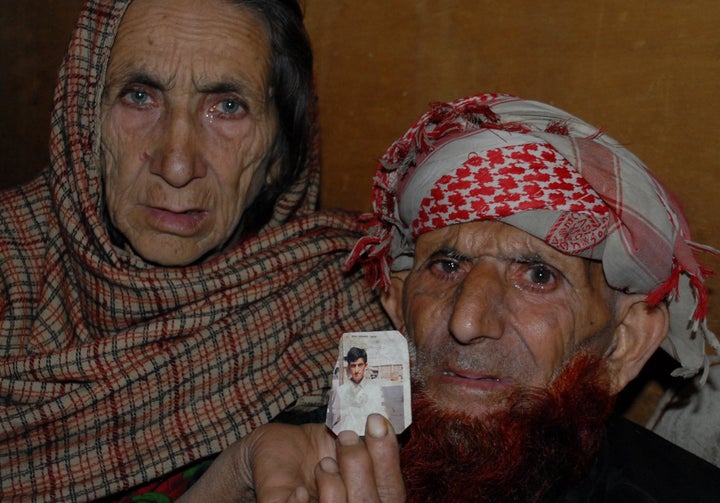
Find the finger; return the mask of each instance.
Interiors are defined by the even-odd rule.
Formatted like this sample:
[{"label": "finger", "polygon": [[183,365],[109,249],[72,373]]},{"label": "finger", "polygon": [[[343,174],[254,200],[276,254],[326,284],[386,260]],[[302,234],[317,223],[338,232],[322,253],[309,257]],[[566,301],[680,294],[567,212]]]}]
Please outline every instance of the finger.
[{"label": "finger", "polygon": [[333,458],[327,457],[321,460],[316,467],[315,472],[316,480],[319,496],[319,503],[345,503],[347,500],[347,494],[344,482],[340,474],[338,464]]},{"label": "finger", "polygon": [[376,488],[381,501],[384,503],[405,502],[405,490],[400,465],[399,445],[392,425],[386,418],[379,414],[371,414],[367,420],[366,427],[365,444],[371,458]]},{"label": "finger", "polygon": [[306,488],[302,486],[297,487],[287,499],[285,503],[310,503],[310,495]]},{"label": "finger", "polygon": [[376,488],[371,456],[365,445],[358,435],[352,431],[343,431],[337,435],[337,461],[349,502],[375,503],[380,501]]}]

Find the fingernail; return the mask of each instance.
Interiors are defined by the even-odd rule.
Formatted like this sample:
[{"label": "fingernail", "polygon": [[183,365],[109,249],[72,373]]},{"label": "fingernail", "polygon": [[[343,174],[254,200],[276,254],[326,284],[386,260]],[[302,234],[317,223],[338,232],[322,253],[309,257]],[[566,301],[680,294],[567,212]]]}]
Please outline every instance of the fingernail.
[{"label": "fingernail", "polygon": [[359,443],[359,436],[353,431],[347,430],[339,433],[337,437],[340,444],[344,446],[350,446],[355,445]]},{"label": "fingernail", "polygon": [[388,432],[387,423],[386,419],[382,415],[376,414],[371,414],[368,418],[366,428],[367,434],[375,438],[382,438],[386,436]]},{"label": "fingernail", "polygon": [[338,473],[339,471],[338,465],[334,459],[329,457],[326,457],[320,460],[320,466],[323,471],[327,473]]}]

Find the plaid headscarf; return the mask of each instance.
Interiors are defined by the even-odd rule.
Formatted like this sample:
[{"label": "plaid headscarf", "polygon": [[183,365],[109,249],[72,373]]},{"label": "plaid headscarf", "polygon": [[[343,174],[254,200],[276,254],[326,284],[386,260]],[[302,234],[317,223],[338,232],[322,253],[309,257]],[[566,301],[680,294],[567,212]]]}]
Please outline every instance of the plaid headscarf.
[{"label": "plaid headscarf", "polygon": [[99,117],[103,84],[111,46],[129,0],[91,0],[85,5],[62,67],[52,117],[51,166],[31,183],[0,195],[0,501],[89,501],[130,488],[215,453],[290,407],[312,407],[324,405],[339,336],[346,331],[389,328],[387,318],[359,274],[343,275],[341,262],[362,232],[352,215],[315,212],[319,167],[312,161],[295,185],[279,198],[270,223],[228,253],[196,266],[170,268],[148,265],[138,256],[112,245],[103,216],[103,193],[99,162]]},{"label": "plaid headscarf", "polygon": [[485,94],[433,105],[381,158],[374,181],[372,227],[356,246],[347,263],[361,262],[374,286],[388,287],[391,271],[411,269],[416,238],[422,233],[454,224],[488,219],[508,223],[542,240],[564,253],[601,261],[608,285],[626,293],[645,293],[650,304],[668,301],[671,329],[662,347],[683,365],[673,375],[690,376],[707,367],[706,341],[718,351],[720,346],[706,324],[708,294],[703,282],[709,273],[695,259],[694,250],[718,251],[692,243],[686,220],[674,196],[670,194],[636,156],[600,130],[552,106],[505,95]]}]

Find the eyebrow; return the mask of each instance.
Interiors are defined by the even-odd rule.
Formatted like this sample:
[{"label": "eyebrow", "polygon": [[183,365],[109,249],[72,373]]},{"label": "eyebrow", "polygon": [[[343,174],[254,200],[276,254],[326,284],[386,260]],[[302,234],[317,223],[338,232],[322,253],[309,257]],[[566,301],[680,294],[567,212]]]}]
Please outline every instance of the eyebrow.
[{"label": "eyebrow", "polygon": [[461,261],[472,261],[471,257],[467,256],[456,249],[446,245],[442,245],[430,255],[433,257],[439,257],[441,256],[450,258],[454,260]]},{"label": "eyebrow", "polygon": [[117,88],[121,90],[131,84],[139,84],[145,86],[154,88],[162,91],[166,89],[166,86],[160,83],[161,82],[157,79],[144,72],[136,71],[129,73],[121,72],[106,82],[105,89],[107,93],[107,88]]},{"label": "eyebrow", "polygon": [[519,262],[534,264],[537,263],[549,263],[550,261],[548,258],[537,252],[533,252],[531,253],[522,253],[517,256],[513,259]]},{"label": "eyebrow", "polygon": [[126,84],[131,82],[149,86],[160,89],[166,88],[158,80],[145,73],[137,72],[130,75],[129,78],[125,79]]},{"label": "eyebrow", "polygon": [[[551,261],[550,258],[545,256],[539,252],[534,251],[530,252],[522,252],[508,255],[504,254],[501,254],[497,257],[504,260],[509,260],[517,262],[532,264],[546,263],[550,265]],[[433,257],[445,257],[459,261],[473,261],[474,258],[450,246],[442,245],[430,255]]]},{"label": "eyebrow", "polygon": [[237,93],[241,93],[245,90],[245,86],[241,86],[234,82],[227,81],[225,82],[220,82],[197,86],[198,91],[208,94],[231,93],[229,92]]}]

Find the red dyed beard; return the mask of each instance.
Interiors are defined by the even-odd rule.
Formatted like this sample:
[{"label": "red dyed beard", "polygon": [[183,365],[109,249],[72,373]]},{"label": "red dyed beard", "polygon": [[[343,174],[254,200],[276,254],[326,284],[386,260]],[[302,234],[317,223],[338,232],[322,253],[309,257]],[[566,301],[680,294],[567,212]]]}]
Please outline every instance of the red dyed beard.
[{"label": "red dyed beard", "polygon": [[604,438],[606,421],[613,408],[614,397],[609,390],[606,366],[598,359],[582,355],[570,362],[547,390],[523,389],[513,392],[505,409],[477,418],[461,413],[444,412],[435,406],[421,388],[413,393],[413,422],[408,443],[401,450],[401,462],[409,502],[530,502],[555,501],[573,484],[586,474]]}]

